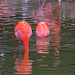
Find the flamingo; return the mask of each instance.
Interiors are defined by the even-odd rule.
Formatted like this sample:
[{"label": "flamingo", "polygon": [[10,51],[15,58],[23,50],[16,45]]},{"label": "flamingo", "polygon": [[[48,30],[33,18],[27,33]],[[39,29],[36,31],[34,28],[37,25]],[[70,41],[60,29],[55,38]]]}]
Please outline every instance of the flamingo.
[{"label": "flamingo", "polygon": [[25,21],[20,21],[22,22],[19,22],[16,24],[14,29],[15,35],[19,41],[20,45],[22,40],[24,42],[24,46],[26,51],[29,50],[28,46],[28,42],[31,35],[32,35],[32,31],[31,27],[29,23]]},{"label": "flamingo", "polygon": [[42,37],[43,38],[48,36],[49,34],[49,28],[47,23],[43,22],[39,22],[36,26],[36,34],[38,37]]}]

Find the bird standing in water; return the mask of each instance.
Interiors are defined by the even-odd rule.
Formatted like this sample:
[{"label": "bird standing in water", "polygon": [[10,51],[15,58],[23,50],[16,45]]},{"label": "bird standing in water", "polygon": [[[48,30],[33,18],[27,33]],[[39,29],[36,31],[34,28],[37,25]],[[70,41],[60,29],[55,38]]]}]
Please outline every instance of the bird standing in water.
[{"label": "bird standing in water", "polygon": [[39,22],[36,26],[36,35],[39,37],[43,38],[48,36],[49,34],[49,28],[47,23],[43,22]]},{"label": "bird standing in water", "polygon": [[28,42],[31,35],[32,35],[32,31],[31,27],[29,23],[25,21],[20,21],[22,22],[18,22],[15,26],[14,31],[15,31],[15,35],[19,41],[20,44],[22,40],[24,42],[25,50],[29,50],[28,46]]}]

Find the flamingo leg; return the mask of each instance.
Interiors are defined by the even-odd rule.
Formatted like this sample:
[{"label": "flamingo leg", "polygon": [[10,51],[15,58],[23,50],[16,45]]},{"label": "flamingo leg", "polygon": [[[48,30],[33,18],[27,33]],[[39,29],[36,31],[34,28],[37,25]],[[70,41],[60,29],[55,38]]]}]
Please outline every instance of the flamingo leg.
[{"label": "flamingo leg", "polygon": [[51,12],[51,0],[49,0],[49,9]]},{"label": "flamingo leg", "polygon": [[41,1],[43,2],[44,0]]},{"label": "flamingo leg", "polygon": [[7,0],[5,0],[5,3],[7,3]]},{"label": "flamingo leg", "polygon": [[19,41],[20,45],[20,50],[21,48],[21,41]]},{"label": "flamingo leg", "polygon": [[41,6],[40,1],[40,0],[39,1],[39,6]]},{"label": "flamingo leg", "polygon": [[46,0],[43,0],[42,7],[43,8]]},{"label": "flamingo leg", "polygon": [[58,0],[59,4],[60,7],[61,4],[61,0]]}]

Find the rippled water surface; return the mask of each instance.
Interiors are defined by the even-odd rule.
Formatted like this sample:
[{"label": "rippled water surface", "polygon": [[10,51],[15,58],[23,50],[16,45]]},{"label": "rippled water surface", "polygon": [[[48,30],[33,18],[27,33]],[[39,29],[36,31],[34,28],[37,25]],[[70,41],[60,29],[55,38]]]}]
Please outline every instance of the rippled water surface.
[{"label": "rippled water surface", "polygon": [[[14,75],[18,74],[25,75],[29,74],[32,75],[75,75],[75,2],[67,2],[63,0],[59,6],[59,4],[57,0],[52,0],[50,8],[49,7],[48,1],[47,0],[43,8],[42,9],[39,2],[38,4],[38,0],[0,0],[0,75]],[[33,33],[29,40],[29,53],[27,52],[25,52],[23,44],[22,45],[21,49],[20,50],[20,45],[17,39],[15,38],[14,37],[14,27],[17,22],[19,22],[20,21],[28,21],[30,24],[32,28]],[[36,37],[36,36],[35,32],[37,23],[41,21],[45,21],[44,22],[48,23],[49,28],[50,32],[49,36],[46,38],[40,38]]]}]

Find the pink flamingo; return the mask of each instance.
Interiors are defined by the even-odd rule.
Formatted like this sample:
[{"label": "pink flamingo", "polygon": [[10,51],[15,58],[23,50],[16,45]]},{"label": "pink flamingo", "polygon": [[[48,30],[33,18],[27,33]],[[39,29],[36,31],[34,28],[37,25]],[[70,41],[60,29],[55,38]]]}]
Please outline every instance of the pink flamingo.
[{"label": "pink flamingo", "polygon": [[43,22],[39,22],[36,26],[36,35],[39,37],[43,37],[41,38],[46,37],[49,35],[49,28],[47,23]]},{"label": "pink flamingo", "polygon": [[29,23],[25,21],[20,21],[22,22],[18,22],[15,26],[14,31],[15,31],[15,35],[21,44],[21,41],[25,42],[24,43],[25,49],[26,51],[29,50],[28,46],[28,42],[31,35],[32,35],[32,31],[31,27]]}]

